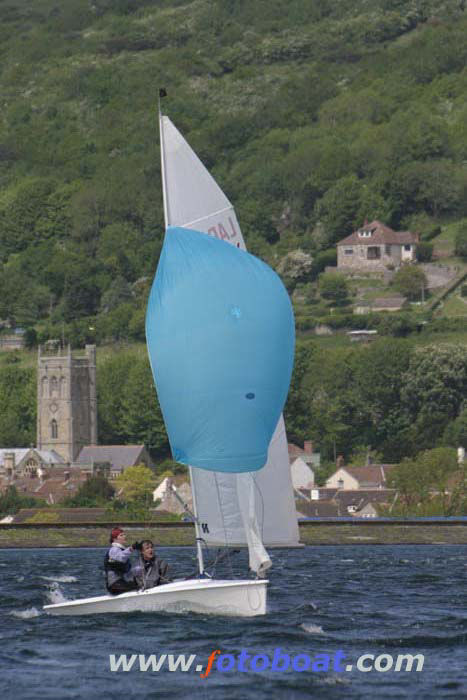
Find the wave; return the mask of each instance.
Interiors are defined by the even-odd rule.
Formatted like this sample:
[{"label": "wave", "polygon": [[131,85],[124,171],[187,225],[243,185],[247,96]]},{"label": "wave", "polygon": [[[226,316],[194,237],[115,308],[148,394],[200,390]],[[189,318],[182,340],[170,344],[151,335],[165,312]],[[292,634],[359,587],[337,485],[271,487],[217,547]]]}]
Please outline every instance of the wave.
[{"label": "wave", "polygon": [[40,616],[41,612],[34,607],[24,610],[15,610],[10,613],[13,616],[20,619],[29,619]]},{"label": "wave", "polygon": [[324,632],[321,626],[313,624],[308,624],[304,623],[299,626],[303,629],[303,630],[310,634],[324,634]]},{"label": "wave", "polygon": [[74,583],[78,581],[77,577],[72,576],[62,575],[58,575],[54,576],[41,576],[42,579],[49,581],[61,583]]},{"label": "wave", "polygon": [[390,636],[386,637],[382,636],[373,638],[368,636],[364,637],[345,636],[338,634],[326,634],[330,640],[342,642],[350,642],[353,644],[364,644],[385,647],[393,647],[403,649],[409,647],[420,649],[423,647],[431,647],[454,646],[459,645],[465,642],[467,638],[467,633],[463,632],[450,635],[432,634],[413,635],[393,637]]},{"label": "wave", "polygon": [[64,595],[59,586],[58,582],[53,582],[50,586],[46,594],[48,599],[50,603],[54,604],[61,603],[69,601]]}]

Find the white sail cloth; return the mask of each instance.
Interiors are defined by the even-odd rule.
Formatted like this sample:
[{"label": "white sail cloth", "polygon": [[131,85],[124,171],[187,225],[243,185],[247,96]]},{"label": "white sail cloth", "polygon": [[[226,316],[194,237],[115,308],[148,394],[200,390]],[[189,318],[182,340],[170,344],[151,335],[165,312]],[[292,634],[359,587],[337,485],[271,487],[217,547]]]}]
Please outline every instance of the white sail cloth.
[{"label": "white sail cloth", "polygon": [[[281,416],[269,447],[267,465],[255,474],[229,474],[198,469],[190,469],[193,493],[201,535],[208,544],[220,546],[248,545],[250,568],[261,576],[270,567],[271,561],[263,545],[299,546],[299,534],[290,473],[285,426]],[[162,177],[164,193],[164,209],[166,225],[190,228],[221,238],[242,249],[246,248],[233,206],[192,149],[167,116],[160,116]]]}]

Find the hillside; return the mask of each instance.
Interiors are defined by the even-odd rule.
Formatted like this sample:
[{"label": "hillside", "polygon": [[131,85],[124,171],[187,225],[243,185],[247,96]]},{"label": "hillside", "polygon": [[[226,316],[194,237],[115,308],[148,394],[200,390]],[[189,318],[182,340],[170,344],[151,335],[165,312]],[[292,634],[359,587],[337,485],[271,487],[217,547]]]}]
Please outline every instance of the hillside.
[{"label": "hillside", "polygon": [[[163,227],[156,111],[157,88],[167,87],[166,111],[206,163],[236,206],[249,248],[279,268],[286,253],[300,248],[314,259],[313,274],[297,283],[313,281],[332,259],[334,243],[368,218],[378,218],[397,229],[413,229],[428,237],[449,231],[455,236],[466,228],[467,89],[467,15],[463,1],[401,0],[249,0],[170,0],[69,0],[61,5],[52,0],[0,2],[0,30],[2,113],[0,128],[0,317],[32,329],[28,340],[62,337],[78,346],[87,341],[142,340],[145,302],[161,246]],[[297,282],[285,279],[292,292]]]}]

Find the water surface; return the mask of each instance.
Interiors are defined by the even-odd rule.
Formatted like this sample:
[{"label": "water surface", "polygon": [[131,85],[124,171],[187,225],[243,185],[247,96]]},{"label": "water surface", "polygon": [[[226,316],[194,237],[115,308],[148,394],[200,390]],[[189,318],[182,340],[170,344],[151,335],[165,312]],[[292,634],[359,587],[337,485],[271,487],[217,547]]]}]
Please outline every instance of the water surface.
[{"label": "water surface", "polygon": [[[103,594],[102,549],[62,549],[0,550],[0,692],[4,698],[22,700],[51,699],[190,698],[231,700],[325,698],[330,700],[420,698],[424,700],[467,697],[466,655],[467,624],[465,547],[457,546],[393,546],[359,545],[307,547],[301,550],[272,550],[268,614],[260,618],[240,619],[190,614],[138,613],[75,617],[52,617],[41,612],[42,605],[52,601]],[[179,671],[141,672],[136,665],[128,672],[110,672],[109,654],[197,654],[196,663],[206,664],[209,655],[215,648],[237,656],[245,648],[249,653],[273,655],[276,648],[292,657],[302,653],[312,657],[342,650],[353,665],[361,654],[425,654],[425,663],[422,672],[305,671],[221,673],[214,668],[204,681],[195,670],[184,673]],[[191,548],[161,548],[160,552],[172,565],[176,575],[191,574],[194,561]],[[246,562],[244,552],[223,563],[218,573],[242,576]]]}]

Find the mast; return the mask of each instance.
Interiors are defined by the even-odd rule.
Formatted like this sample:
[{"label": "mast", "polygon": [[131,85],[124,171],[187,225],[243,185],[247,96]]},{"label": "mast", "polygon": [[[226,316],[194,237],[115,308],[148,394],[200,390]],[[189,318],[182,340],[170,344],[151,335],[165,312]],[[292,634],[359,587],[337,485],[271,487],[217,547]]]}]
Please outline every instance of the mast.
[{"label": "mast", "polygon": [[204,562],[202,548],[202,540],[199,525],[198,514],[196,502],[196,491],[193,485],[192,467],[189,466],[190,481],[192,493],[193,507],[196,540],[197,554],[199,573],[202,576],[204,573]]},{"label": "mast", "polygon": [[[167,228],[169,224],[168,199],[166,189],[166,173],[165,150],[165,145],[163,123],[163,115],[161,111],[161,100],[167,93],[162,87],[159,91],[158,108],[161,158],[161,169],[162,179],[163,197],[164,215],[165,227]],[[194,484],[193,481],[192,468],[190,465],[189,470],[190,481],[192,493],[194,522],[196,539],[196,546],[199,574],[201,577],[204,573],[204,562],[202,548],[202,540],[199,525]]]},{"label": "mast", "polygon": [[166,229],[169,224],[168,203],[168,199],[166,193],[165,152],[165,148],[163,126],[163,116],[161,110],[161,99],[166,96],[166,92],[163,88],[159,90],[158,108],[160,141],[161,163],[162,184],[163,194],[164,219]]}]

